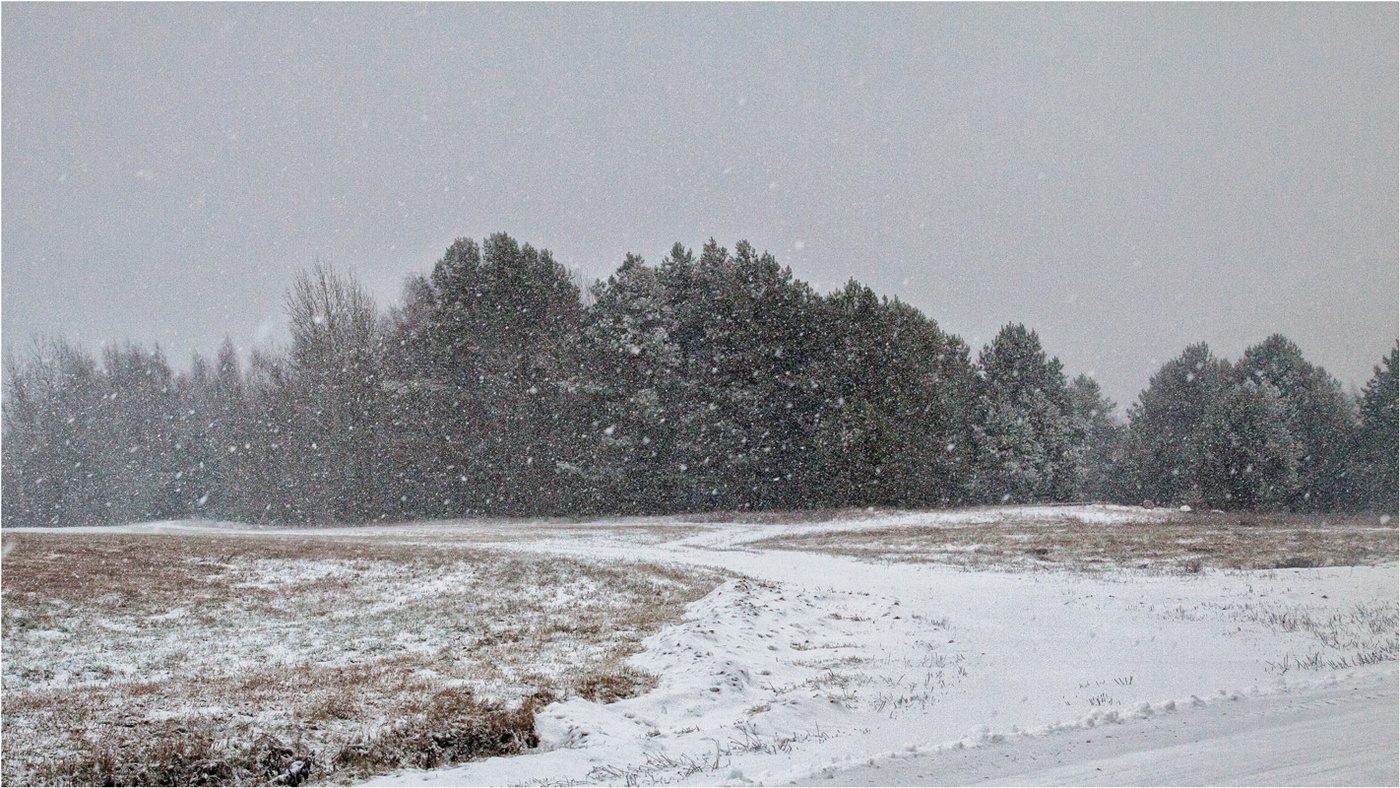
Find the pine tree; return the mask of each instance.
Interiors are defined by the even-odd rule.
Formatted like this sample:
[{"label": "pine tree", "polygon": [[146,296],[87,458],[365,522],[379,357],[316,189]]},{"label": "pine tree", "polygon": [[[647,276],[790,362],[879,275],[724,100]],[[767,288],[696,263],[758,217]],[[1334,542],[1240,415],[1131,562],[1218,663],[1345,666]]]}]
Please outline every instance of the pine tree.
[{"label": "pine tree", "polygon": [[433,421],[447,429],[440,440],[446,448],[437,458],[456,481],[443,496],[473,510],[520,514],[569,511],[575,491],[565,486],[569,478],[564,469],[577,464],[580,435],[568,416],[577,409],[569,381],[576,380],[577,345],[581,311],[579,292],[568,271],[545,250],[538,250],[500,233],[489,237],[481,247],[467,238],[456,241],[432,270],[424,330],[431,379],[443,387],[434,393]]},{"label": "pine tree", "polygon": [[1205,343],[1187,347],[1180,356],[1165,364],[1152,378],[1129,413],[1127,456],[1134,498],[1163,503],[1187,503],[1198,499],[1200,484],[1195,474],[1206,411],[1223,398],[1233,383],[1233,372],[1228,362],[1215,358]]},{"label": "pine tree", "polygon": [[375,519],[461,516],[472,513],[467,501],[454,493],[462,473],[454,455],[451,398],[438,366],[429,329],[435,306],[435,292],[426,275],[412,275],[405,280],[401,303],[390,309],[385,320],[382,396],[381,458],[384,464],[381,511],[374,513]]},{"label": "pine tree", "polygon": [[973,432],[978,454],[972,480],[973,495],[987,502],[1030,502],[1070,500],[1078,489],[1079,453],[1083,443],[1080,426],[1075,420],[1059,359],[1047,359],[1036,333],[1018,324],[1007,324],[980,354],[977,405],[978,420]]},{"label": "pine tree", "polygon": [[138,346],[127,344],[104,348],[101,382],[105,395],[99,402],[99,422],[103,436],[97,445],[98,463],[104,470],[103,492],[110,522],[133,522],[171,518],[183,513],[184,508],[178,494],[181,466],[175,444],[180,443],[175,419],[178,397],[172,373],[158,348],[148,353]]},{"label": "pine tree", "polygon": [[178,416],[180,443],[176,490],[185,510],[195,515],[245,521],[255,520],[264,510],[264,493],[255,482],[260,462],[251,450],[260,445],[251,425],[254,415],[247,402],[239,357],[230,338],[226,337],[220,347],[212,367],[196,352],[189,372],[176,378],[181,410]]},{"label": "pine tree", "polygon": [[581,337],[582,380],[580,387],[586,398],[586,411],[578,423],[579,432],[587,437],[581,463],[568,469],[578,475],[592,509],[628,512],[660,512],[675,506],[683,476],[673,455],[679,421],[681,356],[673,335],[676,328],[672,307],[656,270],[645,265],[643,259],[629,254],[616,273],[592,289],[594,301],[587,310]]},{"label": "pine tree", "polygon": [[712,449],[724,461],[732,505],[742,508],[789,508],[799,505],[811,468],[811,435],[816,407],[812,377],[817,359],[819,299],[807,284],[794,280],[789,268],[780,267],[771,254],[759,254],[745,241],[738,242],[733,256],[714,272],[723,274],[716,284],[720,295],[705,334],[712,405],[718,405]]},{"label": "pine tree", "polygon": [[245,373],[243,390],[246,418],[244,433],[250,448],[222,456],[236,459],[239,472],[248,485],[247,492],[224,490],[223,495],[233,498],[244,511],[242,516],[254,521],[282,523],[302,522],[312,518],[309,495],[311,476],[316,467],[309,461],[311,453],[321,448],[319,442],[309,436],[305,429],[305,388],[298,372],[291,367],[284,354],[255,350],[250,353]]},{"label": "pine tree", "polygon": [[880,301],[873,291],[851,279],[843,289],[825,298],[826,325],[823,330],[829,355],[816,382],[824,396],[815,438],[821,465],[821,485],[817,489],[830,506],[860,506],[889,503],[886,476],[894,472],[894,428],[890,425],[886,360],[881,357],[888,348],[889,327]]},{"label": "pine tree", "polygon": [[4,526],[38,525],[53,526],[106,524],[112,521],[105,490],[107,478],[101,462],[104,426],[100,420],[100,408],[106,397],[97,364],[87,352],[62,340],[37,343],[22,362],[8,353],[6,360],[2,450],[3,516]]},{"label": "pine tree", "polygon": [[675,317],[675,340],[681,354],[681,385],[675,455],[677,468],[683,471],[682,506],[688,509],[745,508],[775,508],[799,505],[812,468],[810,461],[816,396],[810,375],[817,356],[819,300],[806,284],[798,281],[768,253],[760,254],[741,240],[732,256],[711,238],[697,259],[678,244],[659,271]]},{"label": "pine tree", "polygon": [[1397,386],[1400,346],[1379,365],[1359,404],[1360,422],[1335,381],[1278,334],[1249,349],[1233,367],[1196,344],[1156,373],[1121,427],[1097,385],[1083,375],[1067,386],[1061,366],[1023,325],[1006,325],[972,365],[967,345],[909,306],[853,282],[822,299],[771,256],[741,241],[732,254],[711,239],[697,256],[678,243],[656,269],[633,255],[582,300],[573,276],[548,253],[499,233],[483,242],[457,240],[427,276],[409,277],[402,304],[383,320],[354,280],[321,265],[301,276],[286,299],[293,342],[285,353],[252,352],[245,367],[227,338],[212,363],[196,355],[187,374],[174,374],[159,351],[128,344],[104,349],[100,364],[80,348],[58,340],[39,346],[22,361],[6,356],[1,449],[4,526],[92,524],[194,515],[266,522],[354,521],[492,513],[635,512],[857,505],[930,506],[966,501],[1152,500],[1230,508],[1397,509]]},{"label": "pine tree", "polygon": [[1307,362],[1298,346],[1281,335],[1276,334],[1245,351],[1235,369],[1236,379],[1270,384],[1280,394],[1284,425],[1299,448],[1298,482],[1295,498],[1287,502],[1289,508],[1326,511],[1335,509],[1354,499],[1348,454],[1355,419],[1340,386],[1326,371]]},{"label": "pine tree", "polygon": [[966,482],[970,421],[966,416],[971,404],[972,371],[963,345],[913,308],[896,300],[879,300],[871,290],[851,280],[844,289],[825,298],[826,321],[821,333],[828,355],[815,379],[824,398],[816,438],[823,469],[821,485],[812,492],[832,505],[894,505],[909,506],[946,504],[959,498]]},{"label": "pine tree", "polygon": [[1281,509],[1296,499],[1299,477],[1298,471],[1303,450],[1287,427],[1287,402],[1271,383],[1246,380],[1231,386],[1208,405],[1196,439],[1192,443],[1195,454],[1192,474],[1201,503],[1219,509]]},{"label": "pine tree", "polygon": [[898,470],[894,462],[895,434],[888,415],[860,395],[838,397],[831,412],[823,422],[814,442],[823,461],[825,484],[815,490],[827,504],[838,506],[886,505],[897,503],[898,494],[889,480]]},{"label": "pine tree", "polygon": [[1122,500],[1127,492],[1121,480],[1125,428],[1114,419],[1116,404],[1103,395],[1096,381],[1081,373],[1072,383],[1069,390],[1072,410],[1085,443],[1080,455],[1081,468],[1079,474],[1081,485],[1076,498],[1095,501]]},{"label": "pine tree", "polygon": [[674,443],[671,450],[677,482],[672,506],[683,511],[702,511],[731,506],[730,481],[712,446],[712,438],[720,433],[715,390],[719,382],[712,376],[719,371],[711,362],[711,349],[706,346],[706,329],[720,296],[718,286],[729,254],[712,237],[704,247],[700,259],[678,241],[658,268],[658,278],[664,289],[674,324],[672,336],[680,354],[674,421]]},{"label": "pine tree", "polygon": [[185,430],[180,415],[182,400],[170,370],[158,348],[149,352],[130,344],[105,348],[101,368],[87,352],[60,339],[37,346],[23,364],[7,357],[4,415],[4,522],[8,525],[91,525],[170,518],[187,514],[189,502],[183,494],[182,470]]},{"label": "pine tree", "polygon": [[1365,387],[1361,403],[1361,422],[1357,433],[1356,474],[1367,481],[1362,488],[1364,505],[1376,511],[1395,513],[1400,506],[1400,449],[1397,443],[1400,420],[1396,413],[1400,405],[1400,348],[1394,348],[1375,369],[1374,375]]}]

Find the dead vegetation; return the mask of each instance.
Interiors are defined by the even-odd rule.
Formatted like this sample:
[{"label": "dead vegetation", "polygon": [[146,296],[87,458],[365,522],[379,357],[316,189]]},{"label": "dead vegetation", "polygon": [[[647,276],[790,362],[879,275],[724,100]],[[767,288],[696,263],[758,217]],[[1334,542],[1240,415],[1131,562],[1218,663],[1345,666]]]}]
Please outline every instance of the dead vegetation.
[{"label": "dead vegetation", "polygon": [[3,537],[3,784],[294,784],[345,780],[404,766],[432,766],[534,747],[534,712],[551,699],[576,695],[606,702],[647,689],[652,679],[622,664],[642,640],[720,582],[717,575],[656,565],[607,566],[552,557],[538,558],[457,545],[398,543],[344,536],[271,534],[161,535],[10,533]]},{"label": "dead vegetation", "polygon": [[828,531],[778,537],[752,543],[752,547],[816,551],[882,561],[932,562],[982,569],[1067,569],[1089,571],[1123,567],[1189,573],[1206,569],[1267,569],[1357,565],[1383,563],[1397,559],[1397,525],[1373,515],[1338,515],[1173,512],[1152,522],[1102,522],[1072,516],[1024,518],[1010,512],[991,521],[961,524],[913,525]]}]

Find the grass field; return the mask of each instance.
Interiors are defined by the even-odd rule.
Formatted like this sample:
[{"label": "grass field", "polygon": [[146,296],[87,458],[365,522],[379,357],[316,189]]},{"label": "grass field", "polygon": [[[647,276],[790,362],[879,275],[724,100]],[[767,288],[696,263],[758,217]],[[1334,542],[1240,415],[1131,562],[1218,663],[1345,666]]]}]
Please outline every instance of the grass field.
[{"label": "grass field", "polygon": [[[791,686],[821,695],[837,669],[812,678],[807,642],[828,642],[863,653],[871,681],[903,687],[905,651],[973,662],[1019,653],[1001,640],[1001,620],[1025,616],[1046,592],[991,602],[980,631],[976,617],[947,632],[950,609],[968,618],[984,584],[1046,583],[1076,603],[1040,611],[1088,616],[1071,633],[1119,615],[1121,629],[1191,628],[1216,622],[1256,630],[1261,674],[1274,678],[1395,661],[1397,608],[1392,598],[1243,594],[1233,587],[1259,581],[1261,589],[1283,583],[1281,569],[1394,563],[1398,530],[1375,516],[1208,514],[1120,507],[1012,507],[941,512],[824,511],[589,522],[465,521],[299,531],[210,523],[147,524],[120,529],[5,533],[3,538],[3,784],[297,784],[346,782],[404,767],[429,767],[529,750],[579,704],[560,704],[535,721],[551,700],[583,699],[607,702],[644,692],[662,678],[654,703],[629,699],[648,746],[675,747],[677,762],[711,757],[685,747],[733,723],[724,682],[743,663],[753,681],[735,694],[733,715],[778,714],[779,704],[796,698],[765,671],[792,672]],[[657,677],[629,666],[645,638],[681,620],[687,608],[736,572],[770,580],[753,599],[711,599],[642,664]],[[1155,577],[1173,589],[1144,586],[1145,599],[1174,600],[1156,612],[1091,611],[1081,584]],[[780,706],[794,727],[772,741],[805,741],[804,719],[820,732],[840,723],[822,707]],[[930,594],[920,562],[949,564],[990,574],[943,573],[944,590]],[[1141,673],[1162,648],[1103,669],[1110,676]],[[873,579],[862,565],[886,563],[884,596],[869,594]],[[988,684],[962,713],[973,715],[982,703],[1003,703]],[[991,636],[993,658],[960,644]],[[534,767],[496,761],[513,782]],[[718,702],[713,721],[701,714],[664,720]],[[1075,642],[1065,653],[1078,654],[1101,641]],[[1017,668],[1019,663],[981,668],[982,675]],[[681,677],[711,682],[692,693]],[[802,590],[843,584],[843,593]],[[850,610],[851,599],[881,608]],[[1161,684],[1163,694],[1193,685]]]},{"label": "grass field", "polygon": [[879,561],[948,563],[974,569],[1064,569],[1094,571],[1127,567],[1147,570],[1196,572],[1204,568],[1231,569],[1265,569],[1360,565],[1395,561],[1398,545],[1396,523],[1370,514],[1344,515],[1273,514],[1158,511],[1151,520],[1122,522],[1074,516],[1029,518],[1022,512],[957,522],[827,530],[775,537],[751,543],[756,548],[813,551]]},{"label": "grass field", "polygon": [[4,784],[223,784],[343,780],[404,765],[427,766],[531,746],[534,709],[550,699],[577,696],[606,700],[636,693],[650,680],[621,663],[639,642],[721,581],[713,572],[652,565],[611,565],[477,549],[467,543],[407,544],[348,536],[56,534],[4,535],[3,610]]}]

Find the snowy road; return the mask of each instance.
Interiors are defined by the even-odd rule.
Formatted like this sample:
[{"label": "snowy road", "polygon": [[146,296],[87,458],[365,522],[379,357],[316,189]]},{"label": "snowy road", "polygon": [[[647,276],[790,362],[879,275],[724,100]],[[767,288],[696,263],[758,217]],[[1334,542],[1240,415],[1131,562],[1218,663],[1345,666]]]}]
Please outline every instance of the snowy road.
[{"label": "snowy road", "polygon": [[704,530],[641,545],[619,531],[512,543],[510,548],[612,560],[660,561],[714,566],[744,575],[690,606],[685,620],[651,637],[630,663],[660,678],[654,691],[606,706],[573,699],[540,712],[541,751],[427,772],[403,772],[373,781],[376,785],[669,784],[1392,784],[1397,784],[1396,663],[1392,655],[1373,665],[1357,656],[1395,647],[1397,565],[1185,574],[968,571],[944,565],[862,562],[842,556],[749,548],[746,544],[777,530],[815,527],[708,524]]},{"label": "snowy road", "polygon": [[1232,701],[1121,724],[903,758],[837,771],[831,769],[792,784],[865,786],[878,785],[1315,785],[1395,785],[1400,768],[1396,743],[1400,740],[1400,701],[1392,675],[1375,682],[1353,683],[1316,691]]}]

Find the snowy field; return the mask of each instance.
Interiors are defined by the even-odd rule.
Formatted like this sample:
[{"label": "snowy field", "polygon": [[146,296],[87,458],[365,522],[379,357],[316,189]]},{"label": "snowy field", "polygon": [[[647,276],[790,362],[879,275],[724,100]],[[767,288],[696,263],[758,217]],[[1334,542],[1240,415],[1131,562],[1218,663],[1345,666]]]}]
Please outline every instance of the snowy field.
[{"label": "snowy field", "polygon": [[[436,770],[399,769],[370,780],[373,785],[646,784],[1397,784],[1397,531],[1392,523],[1248,520],[1087,505],[926,513],[851,513],[823,520],[634,519],[608,523],[455,523],[316,530],[316,539],[410,551],[423,571],[378,579],[375,605],[398,612],[320,641],[301,642],[284,630],[235,648],[243,670],[260,659],[298,660],[310,648],[321,662],[347,659],[347,648],[371,662],[472,643],[446,623],[451,607],[432,603],[473,572],[461,556],[526,573],[516,596],[562,604],[632,588],[591,620],[594,633],[665,587],[674,606],[610,637],[580,636],[559,623],[525,649],[498,652],[491,670],[465,669],[455,679],[489,697],[521,697],[544,683],[565,699],[539,708],[537,748]],[[29,609],[5,579],[5,748],[10,761],[16,698],[119,680],[68,671],[64,677],[31,671],[74,658],[75,631],[20,629],[16,617]],[[152,539],[287,538],[283,532],[224,524],[148,524],[119,531]],[[568,678],[571,663],[590,661],[609,675],[651,677],[611,704],[585,699]],[[233,555],[219,576],[264,585],[287,574]],[[373,555],[333,565],[306,559],[291,576],[386,568]],[[356,617],[364,602],[342,589],[343,601],[321,600],[324,617]],[[140,646],[165,666],[138,665],[133,672],[180,669],[166,646]],[[512,612],[496,608],[470,626],[511,626]],[[186,720],[207,712],[187,705],[155,711]],[[433,584],[444,563],[455,568],[456,580]]]},{"label": "snowy field", "polygon": [[722,579],[715,572],[631,563],[622,566],[477,549],[467,541],[401,542],[384,533],[268,533],[232,526],[155,524],[84,532],[4,534],[4,784],[259,784],[311,774],[343,781],[407,764],[433,765],[477,754],[515,751],[532,745],[530,707],[559,696],[609,700],[646,689],[651,678],[622,663],[644,638],[675,618]]}]

